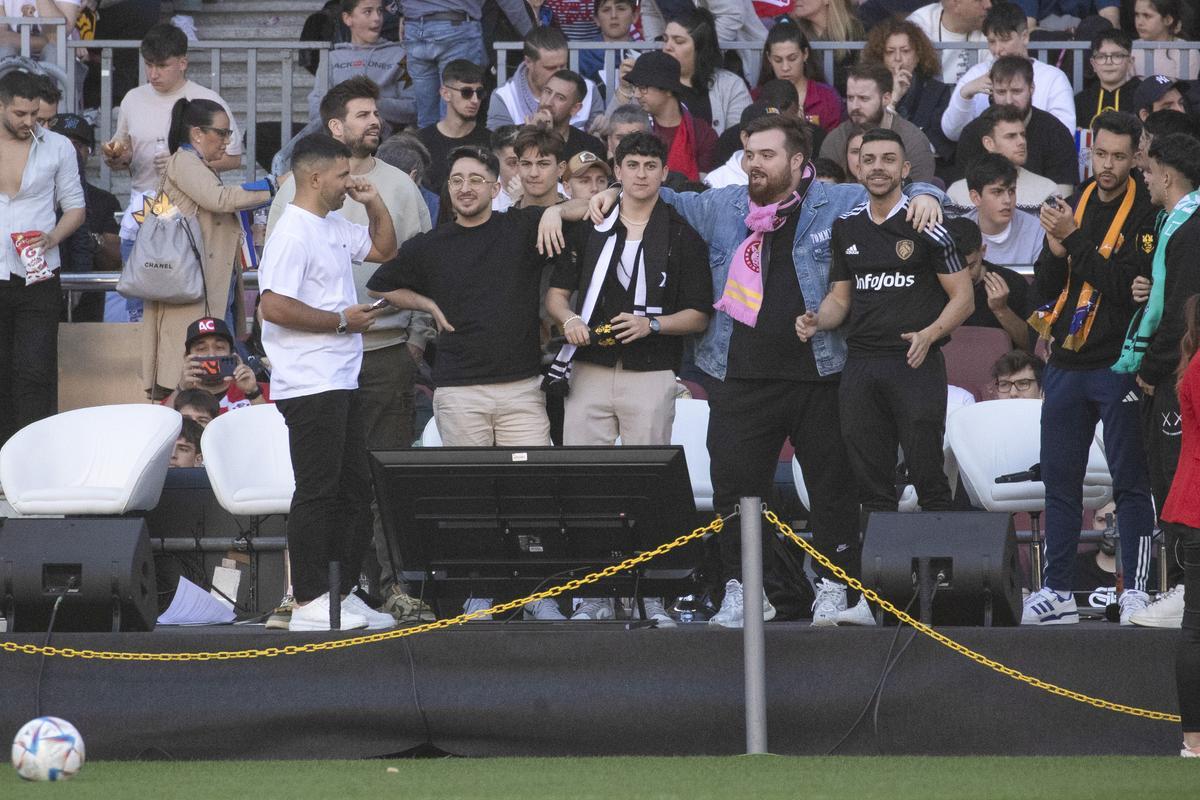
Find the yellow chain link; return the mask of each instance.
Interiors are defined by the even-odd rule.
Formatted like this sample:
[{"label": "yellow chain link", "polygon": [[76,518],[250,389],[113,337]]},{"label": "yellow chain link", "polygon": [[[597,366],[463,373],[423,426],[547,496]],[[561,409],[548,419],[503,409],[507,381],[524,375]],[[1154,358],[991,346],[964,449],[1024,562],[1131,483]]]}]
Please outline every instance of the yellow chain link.
[{"label": "yellow chain link", "polygon": [[0,642],[0,651],[23,654],[112,661],[188,662],[264,658],[337,650],[412,636],[461,624],[476,618],[516,610],[531,602],[555,597],[631,569],[710,533],[718,533],[724,528],[725,518],[717,517],[707,525],[619,563],[543,591],[491,607],[420,625],[347,638],[301,645],[209,652],[179,652],[159,653],[79,650],[74,648]]},{"label": "yellow chain link", "polygon": [[878,605],[885,611],[929,638],[981,665],[1012,679],[1058,696],[1106,710],[1154,720],[1179,723],[1180,715],[1134,707],[1089,696],[1025,674],[985,656],[967,647],[914,618],[867,588],[859,581],[851,577],[798,535],[773,512],[764,507],[764,517],[781,533],[804,550],[816,561],[826,568],[840,581],[861,592],[869,601]]}]

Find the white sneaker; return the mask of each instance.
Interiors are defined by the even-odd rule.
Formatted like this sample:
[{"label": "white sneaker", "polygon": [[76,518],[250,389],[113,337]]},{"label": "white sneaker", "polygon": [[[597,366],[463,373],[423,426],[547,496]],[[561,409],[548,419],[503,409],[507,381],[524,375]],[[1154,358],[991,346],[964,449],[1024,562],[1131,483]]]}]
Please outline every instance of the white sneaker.
[{"label": "white sneaker", "polygon": [[[294,606],[289,623],[288,631],[331,631],[329,615],[330,607],[330,597],[328,592],[301,606]],[[367,627],[367,620],[361,615],[346,611],[343,606],[340,616],[341,630],[363,629]]]},{"label": "white sneaker", "polygon": [[875,626],[876,620],[865,597],[860,595],[859,601],[853,606],[842,611],[838,614],[837,623],[841,625]]},{"label": "white sneaker", "polygon": [[1021,625],[1049,625],[1074,624],[1079,622],[1078,610],[1073,594],[1062,595],[1047,587],[1043,588],[1029,595],[1024,604]]},{"label": "white sneaker", "polygon": [[396,620],[391,614],[380,612],[370,608],[355,592],[350,592],[342,602],[342,614],[355,614],[363,617],[366,621],[367,630],[382,630],[396,626]]},{"label": "white sneaker", "polygon": [[615,618],[615,604],[613,598],[586,598],[570,617],[571,620],[582,620],[586,621],[599,620],[611,620]]},{"label": "white sneaker", "polygon": [[1146,627],[1181,629],[1185,597],[1183,584],[1179,584],[1164,592],[1159,594],[1156,599],[1145,608],[1130,615],[1129,620],[1131,624]]},{"label": "white sneaker", "polygon": [[561,612],[555,602],[547,597],[543,599],[529,603],[524,606],[524,618],[543,621],[563,621],[567,619]]},{"label": "white sneaker", "polygon": [[[476,598],[472,597],[467,599],[463,604],[464,613],[468,614],[489,608],[493,605],[493,598]],[[471,621],[489,621],[493,619],[491,614],[473,617]]]},{"label": "white sneaker", "polygon": [[[743,628],[744,621],[743,587],[739,581],[730,579],[725,586],[725,596],[720,609],[709,621],[710,626],[733,628]],[[775,617],[776,611],[769,601],[764,590],[763,603],[763,615],[764,621],[770,621]]]},{"label": "white sneaker", "polygon": [[1184,743],[1180,752],[1180,757],[1191,758],[1200,758],[1200,748],[1194,750],[1190,748]]},{"label": "white sneaker", "polygon": [[[662,598],[656,597],[645,597],[643,603],[648,619],[656,622],[658,628],[672,628],[678,625],[665,609]],[[631,618],[636,620],[642,618],[634,598]]]},{"label": "white sneaker", "polygon": [[838,616],[847,609],[846,585],[823,579],[816,583],[816,597],[812,606],[813,614],[812,627],[825,627],[838,625]]},{"label": "white sneaker", "polygon": [[1150,605],[1149,595],[1143,591],[1130,589],[1122,592],[1119,597],[1118,601],[1120,609],[1120,626],[1133,626],[1132,618],[1133,614],[1143,611]]}]

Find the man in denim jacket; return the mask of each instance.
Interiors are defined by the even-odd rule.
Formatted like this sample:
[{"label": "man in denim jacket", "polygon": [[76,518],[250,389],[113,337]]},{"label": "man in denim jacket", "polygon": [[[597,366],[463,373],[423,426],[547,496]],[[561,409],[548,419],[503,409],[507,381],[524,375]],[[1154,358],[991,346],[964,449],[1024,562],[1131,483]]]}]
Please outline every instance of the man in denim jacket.
[{"label": "man in denim jacket", "polygon": [[[810,491],[814,545],[850,575],[858,576],[861,550],[854,480],[840,435],[837,383],[846,358],[845,340],[835,331],[817,333],[808,343],[800,342],[793,327],[798,316],[819,306],[828,289],[831,231],[834,220],[868,198],[860,185],[827,185],[815,180],[809,166],[810,142],[806,128],[790,118],[770,114],[748,123],[744,163],[750,186],[732,186],[696,194],[661,190],[661,195],[708,243],[717,311],[697,345],[696,365],[710,377],[708,442],[716,512],[728,515],[742,496],[769,497],[780,448],[790,438]],[[736,528],[730,527],[718,537],[726,598],[711,624],[727,627],[743,626],[740,543]],[[825,572],[818,586],[814,625],[874,624],[866,603],[847,604],[846,588]],[[917,183],[906,192],[913,196],[909,216],[915,227],[940,218],[941,193],[932,186]],[[761,283],[747,294],[740,270],[730,268],[735,256],[760,268]],[[593,199],[593,210],[608,209],[617,196],[612,188]],[[748,237],[748,214],[763,235]],[[773,619],[776,609],[764,601],[764,619]],[[742,297],[742,310],[728,303]],[[774,239],[792,246],[771,246]]]}]

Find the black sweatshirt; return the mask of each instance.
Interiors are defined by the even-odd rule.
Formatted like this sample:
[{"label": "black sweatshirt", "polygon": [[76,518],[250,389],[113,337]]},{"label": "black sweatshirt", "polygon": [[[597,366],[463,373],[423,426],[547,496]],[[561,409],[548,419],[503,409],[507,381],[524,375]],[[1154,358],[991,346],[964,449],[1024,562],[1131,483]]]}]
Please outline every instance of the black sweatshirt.
[{"label": "black sweatshirt", "polygon": [[[1063,244],[1071,258],[1070,287],[1066,303],[1051,330],[1054,342],[1051,349],[1050,364],[1060,369],[1085,370],[1111,367],[1118,359],[1130,320],[1136,308],[1130,295],[1132,280],[1139,275],[1149,276],[1153,249],[1156,209],[1151,205],[1146,188],[1140,181],[1134,180],[1135,200],[1122,230],[1118,246],[1106,261],[1097,251],[1125,196],[1123,195],[1108,203],[1101,202],[1097,189],[1092,196],[1079,229],[1066,238]],[[1071,318],[1078,302],[1080,289],[1085,280],[1101,293],[1099,307],[1087,341],[1079,351],[1064,350],[1059,344],[1067,335]],[[1043,302],[1051,303],[1057,300],[1067,279],[1068,259],[1054,256],[1047,243],[1035,267],[1035,283]],[[1078,205],[1079,195],[1070,201],[1073,208]]]},{"label": "black sweatshirt", "polygon": [[1200,212],[1197,212],[1168,239],[1166,253],[1166,269],[1163,311],[1161,321],[1145,354],[1139,374],[1143,381],[1152,386],[1174,382],[1174,374],[1180,360],[1180,343],[1186,328],[1184,307],[1189,297],[1200,292],[1200,263],[1197,259],[1200,252]]}]

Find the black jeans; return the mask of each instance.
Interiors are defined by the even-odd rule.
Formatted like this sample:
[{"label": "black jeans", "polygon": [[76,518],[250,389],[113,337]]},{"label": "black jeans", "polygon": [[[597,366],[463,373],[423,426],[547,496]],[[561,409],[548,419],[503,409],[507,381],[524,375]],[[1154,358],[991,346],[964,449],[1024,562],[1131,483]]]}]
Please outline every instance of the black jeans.
[{"label": "black jeans", "polygon": [[843,371],[840,388],[841,431],[860,492],[859,498],[865,516],[874,511],[897,511],[898,500],[895,476],[899,449],[903,450],[910,480],[917,492],[921,508],[926,511],[950,510],[952,502],[950,486],[944,471],[943,446],[947,397],[947,382],[943,357],[939,350],[929,353],[919,368],[908,367],[904,354],[874,357],[850,357]]},{"label": "black jeans", "polygon": [[372,488],[360,401],[355,391],[340,390],[275,401],[288,426],[290,450],[296,484],[287,525],[294,598],[303,604],[329,591],[328,572],[330,561],[340,561],[342,594],[354,589],[372,533],[371,512]]},{"label": "black jeans", "polygon": [[1176,666],[1176,677],[1183,732],[1200,732],[1200,529],[1183,526],[1176,526],[1182,546],[1185,593],[1185,607],[1182,625],[1182,637],[1177,651]]},{"label": "black jeans", "polygon": [[[31,423],[55,414],[57,410],[57,340],[62,301],[60,282],[57,274],[52,278],[27,287],[23,276],[7,280],[0,280],[0,446],[19,429]],[[0,246],[11,246],[10,242]]]},{"label": "black jeans", "polygon": [[[1151,487],[1156,509],[1161,512],[1172,484],[1180,455],[1182,436],[1180,409],[1173,381],[1166,380],[1157,384],[1154,395],[1142,395],[1143,433]],[[1167,588],[1182,584],[1184,580],[1184,570],[1181,560],[1180,526],[1160,521],[1159,526],[1163,533],[1167,568]]]},{"label": "black jeans", "polygon": [[[742,496],[768,498],[782,446],[787,438],[792,442],[810,494],[813,543],[818,550],[853,577],[860,577],[861,547],[857,524],[857,495],[854,478],[842,444],[839,425],[837,381],[805,382],[730,379],[723,382],[713,381],[709,398],[710,414],[707,438],[715,510],[722,515],[729,514]],[[740,531],[735,522],[718,535],[722,580],[741,579]],[[814,564],[820,577],[834,579],[826,570]]]}]

